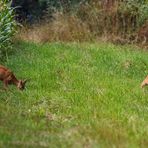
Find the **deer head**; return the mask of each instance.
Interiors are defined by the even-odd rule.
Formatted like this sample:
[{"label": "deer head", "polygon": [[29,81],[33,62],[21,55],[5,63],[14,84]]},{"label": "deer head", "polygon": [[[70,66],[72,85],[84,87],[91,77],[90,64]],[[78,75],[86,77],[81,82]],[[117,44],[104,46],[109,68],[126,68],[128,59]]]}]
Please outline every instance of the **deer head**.
[{"label": "deer head", "polygon": [[27,79],[25,80],[19,80],[17,84],[17,88],[21,90],[24,90],[25,89],[25,85],[28,80]]}]

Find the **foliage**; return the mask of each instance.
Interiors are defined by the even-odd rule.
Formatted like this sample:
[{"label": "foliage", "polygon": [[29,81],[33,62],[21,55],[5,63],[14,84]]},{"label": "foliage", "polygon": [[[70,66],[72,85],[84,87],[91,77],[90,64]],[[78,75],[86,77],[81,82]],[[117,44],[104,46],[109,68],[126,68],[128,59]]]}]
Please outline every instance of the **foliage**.
[{"label": "foliage", "polygon": [[80,148],[85,147],[96,148],[98,147],[105,148],[124,147],[129,148],[131,147],[136,148],[140,147],[147,148],[148,140],[148,131],[147,127],[148,119],[148,88],[141,89],[140,84],[148,72],[148,65],[147,54],[145,51],[137,50],[133,47],[125,46],[115,46],[111,44],[105,44],[100,42],[91,44],[87,43],[79,44],[75,43],[65,44],[61,43],[37,44],[20,42],[16,47],[16,53],[9,57],[9,61],[5,65],[15,72],[16,76],[19,78],[30,78],[26,88],[23,92],[18,91],[15,86],[9,86],[9,91],[1,91],[0,100],[0,147],[50,147],[54,148],[59,147],[67,148],[76,146]]},{"label": "foliage", "polygon": [[[146,19],[147,21],[148,17],[148,1],[146,0],[132,0],[120,1],[116,0],[114,1],[110,0],[106,2],[102,0],[97,1],[91,0],[49,0],[42,0],[34,1],[36,0],[31,1],[27,0],[22,0],[18,1],[12,1],[13,6],[20,6],[22,7],[20,11],[18,11],[19,15],[21,15],[21,17],[26,17],[27,20],[28,14],[32,16],[33,19],[41,18],[43,15],[42,11],[46,12],[51,19],[52,14],[58,11],[62,11],[67,13],[72,10],[74,11],[78,11],[76,10],[83,5],[84,5],[85,8],[88,3],[90,5],[87,7],[92,7],[92,5],[94,5],[94,9],[96,12],[96,8],[101,12],[100,10],[102,6],[102,5],[106,5],[109,9],[110,5],[114,5],[112,8],[112,9],[116,9],[114,4],[115,3],[119,3],[119,4],[118,8],[121,13],[127,13],[130,15],[137,16],[137,20],[136,20],[138,24],[143,24]],[[104,12],[103,13],[107,15],[109,14],[105,12]],[[100,4],[99,8],[96,7]],[[116,12],[117,14],[118,16],[118,12]],[[102,15],[104,15],[103,14],[99,14]]]},{"label": "foliage", "polygon": [[14,19],[14,9],[10,8],[9,4],[5,1],[0,1],[0,56],[2,56],[2,53],[7,52],[11,47],[12,49],[12,38],[14,35],[16,31],[16,27],[17,25]]},{"label": "foliage", "polygon": [[[44,10],[46,15],[42,15],[43,21],[39,24],[33,24],[33,27],[21,30],[21,35],[20,33],[19,38],[27,40],[31,40],[39,42],[64,41],[88,41],[97,40],[104,37],[104,40],[122,44],[127,43],[133,43],[142,42],[146,45],[143,41],[144,37],[142,39],[138,39],[137,36],[143,36],[147,34],[147,29],[143,30],[144,33],[141,35],[139,32],[142,26],[146,25],[148,18],[148,1],[144,0],[140,1],[140,0],[113,1],[111,0],[107,1],[99,0],[101,1],[95,0],[80,0],[82,1],[66,0],[62,1],[60,0],[56,1],[52,0],[39,0],[39,6]],[[147,41],[148,43],[148,38]]]},{"label": "foliage", "polygon": [[138,25],[142,24],[141,25],[147,20],[148,20],[148,1],[144,0],[127,0],[126,2],[122,2],[122,6],[120,6],[120,11],[124,12],[122,13],[126,12],[127,14],[127,12],[131,14],[132,15],[137,16],[137,21]]},{"label": "foliage", "polygon": [[139,21],[138,19],[139,25],[142,25],[146,22],[144,21],[148,21],[148,1],[144,1],[146,2],[141,5],[139,5]]}]

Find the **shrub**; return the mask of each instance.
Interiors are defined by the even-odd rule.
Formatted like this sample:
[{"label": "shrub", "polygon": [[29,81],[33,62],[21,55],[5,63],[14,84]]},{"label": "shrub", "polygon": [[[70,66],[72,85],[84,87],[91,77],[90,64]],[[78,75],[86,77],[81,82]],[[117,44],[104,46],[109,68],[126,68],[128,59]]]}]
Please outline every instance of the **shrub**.
[{"label": "shrub", "polygon": [[[115,43],[125,44],[126,43],[136,43],[139,30],[143,24],[147,24],[148,16],[148,0],[128,0],[124,1],[118,0],[110,0],[106,1],[100,0],[80,0],[79,2],[72,0],[57,1],[51,0],[40,0],[40,2],[47,2],[47,7],[46,11],[43,22],[40,26],[35,24],[30,28],[26,28],[19,34],[19,38],[41,42],[56,41],[92,41],[100,39],[104,41],[112,41]],[[141,43],[146,35],[142,35]],[[148,34],[145,29],[145,34]]]}]

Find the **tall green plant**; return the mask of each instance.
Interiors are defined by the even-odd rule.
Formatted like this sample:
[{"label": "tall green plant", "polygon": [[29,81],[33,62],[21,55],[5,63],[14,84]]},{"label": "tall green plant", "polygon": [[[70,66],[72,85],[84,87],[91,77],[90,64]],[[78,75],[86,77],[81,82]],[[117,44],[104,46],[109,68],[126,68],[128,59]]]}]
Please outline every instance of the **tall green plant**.
[{"label": "tall green plant", "polygon": [[12,38],[14,35],[16,31],[16,28],[17,24],[14,19],[14,9],[12,9],[8,3],[5,0],[0,2],[0,58],[2,57],[3,53],[5,53],[11,49],[12,47]]}]

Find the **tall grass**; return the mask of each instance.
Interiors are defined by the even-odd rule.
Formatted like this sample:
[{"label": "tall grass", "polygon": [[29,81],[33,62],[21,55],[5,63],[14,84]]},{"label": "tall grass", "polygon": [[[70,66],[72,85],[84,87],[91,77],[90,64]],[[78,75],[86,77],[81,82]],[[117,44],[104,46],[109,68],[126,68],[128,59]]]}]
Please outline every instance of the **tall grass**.
[{"label": "tall grass", "polygon": [[68,15],[64,14],[61,12],[56,12],[53,17],[54,17],[54,21],[50,22],[43,23],[35,25],[34,26],[29,28],[23,27],[20,31],[17,37],[17,38],[25,40],[29,40],[37,42],[43,42],[62,41],[87,41],[91,39],[91,33],[87,25],[75,15]]},{"label": "tall grass", "polygon": [[[101,39],[115,42],[124,43],[134,42],[138,33],[139,28],[145,23],[148,18],[147,12],[148,8],[147,2],[141,2],[129,0],[127,2],[123,1],[108,1],[107,3],[103,1],[92,1],[92,0],[88,2],[80,3],[73,8],[66,10],[67,7],[59,10],[57,9],[52,15],[52,19],[48,21],[45,21],[39,25],[34,25],[33,28],[25,29],[27,28],[21,30],[21,38],[26,40],[30,39],[36,41],[43,42],[58,41],[56,40],[65,41],[89,41]],[[50,11],[49,15],[51,16]],[[48,17],[48,10],[47,15]],[[148,30],[145,31],[148,32]]]},{"label": "tall grass", "polygon": [[3,54],[9,51],[12,47],[12,38],[14,35],[16,31],[16,27],[17,25],[14,19],[14,9],[10,8],[9,4],[5,1],[0,1],[0,58],[1,58]]}]

